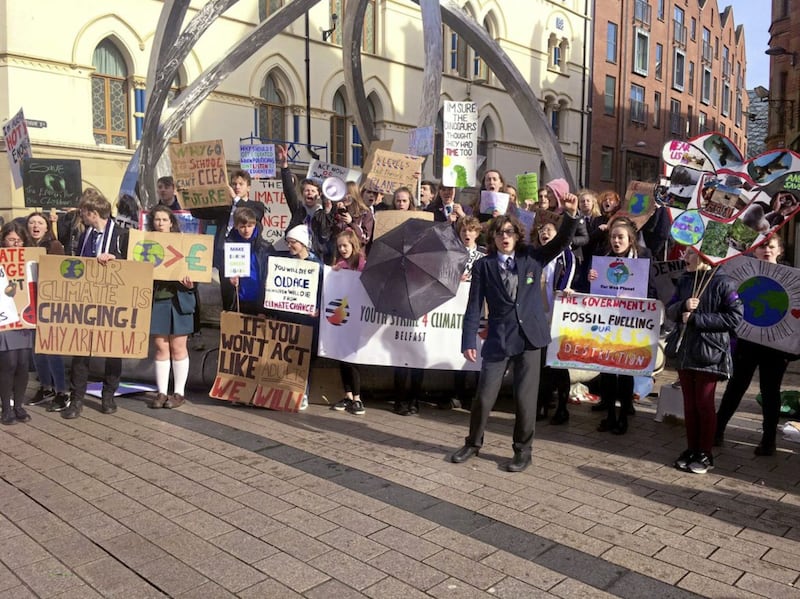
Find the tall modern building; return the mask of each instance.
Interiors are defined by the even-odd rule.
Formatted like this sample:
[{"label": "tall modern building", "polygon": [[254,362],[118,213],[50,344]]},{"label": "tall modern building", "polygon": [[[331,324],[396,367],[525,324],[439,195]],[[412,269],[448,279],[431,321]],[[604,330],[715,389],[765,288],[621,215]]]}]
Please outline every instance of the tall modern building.
[{"label": "tall modern building", "polygon": [[736,25],[732,8],[728,6],[721,11],[716,0],[595,0],[592,81],[589,169],[588,184],[595,190],[613,189],[622,194],[631,180],[656,181],[660,173],[661,149],[669,139],[685,139],[707,132],[717,131],[726,135],[746,154],[747,147],[745,114],[749,103],[745,83],[745,34],[743,25]]},{"label": "tall modern building", "polygon": [[[124,171],[139,141],[148,98],[147,71],[159,16],[164,5],[161,0],[83,0],[76,2],[45,0],[1,0],[0,5],[0,120],[5,121],[22,107],[33,125],[30,129],[34,157],[80,159],[84,186],[95,186],[111,198],[116,198]],[[323,160],[350,167],[359,167],[364,153],[345,90],[341,30],[342,17],[350,0],[321,0],[306,14],[257,51],[194,111],[172,142],[223,139],[229,168],[236,167],[241,138],[283,141],[293,145],[299,174],[314,150]],[[589,0],[458,0],[458,6],[490,34],[528,81],[558,139],[572,176],[579,181],[587,151],[584,107],[588,103]],[[370,0],[367,7],[361,53],[368,107],[378,139],[394,141],[394,150],[406,152],[410,130],[418,125],[424,61],[424,40],[419,6],[410,0]],[[443,40],[441,105],[445,100],[475,100],[479,110],[479,154],[486,157],[484,167],[499,168],[508,179],[527,171],[548,177],[541,150],[504,85],[458,34],[445,26],[439,34]],[[204,73],[263,21],[289,4],[290,0],[239,0],[210,27],[182,65],[173,83],[175,96]],[[25,213],[22,191],[14,188],[7,166],[0,166],[0,217]],[[441,170],[434,156],[426,161],[423,176],[437,178]],[[194,17],[209,0],[192,0],[186,21]]]}]

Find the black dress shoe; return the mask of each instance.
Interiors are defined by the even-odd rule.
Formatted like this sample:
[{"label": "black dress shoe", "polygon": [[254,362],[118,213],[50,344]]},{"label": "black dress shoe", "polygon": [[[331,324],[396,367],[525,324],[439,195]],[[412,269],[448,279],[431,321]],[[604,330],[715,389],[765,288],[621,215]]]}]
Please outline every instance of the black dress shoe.
[{"label": "black dress shoe", "polygon": [[531,465],[531,454],[526,452],[515,452],[515,453],[511,461],[507,464],[506,469],[510,472],[521,472]]},{"label": "black dress shoe", "polygon": [[101,399],[101,413],[106,414],[112,414],[117,411],[117,407],[113,396],[111,397],[105,397]]},{"label": "black dress shoe", "polygon": [[618,421],[615,426],[611,428],[611,433],[615,435],[623,435],[627,432],[628,426],[627,421]]},{"label": "black dress shoe", "polygon": [[450,456],[450,461],[454,463],[462,463],[474,456],[477,456],[480,448],[474,446],[468,445],[464,445],[464,446]]},{"label": "black dress shoe", "polygon": [[557,411],[551,419],[550,422],[551,425],[561,425],[567,423],[569,420],[569,413],[566,409],[561,411]]},{"label": "black dress shoe", "polygon": [[610,425],[608,420],[606,419],[602,419],[599,424],[597,428],[598,433],[599,432],[606,432],[612,429],[614,425]]}]

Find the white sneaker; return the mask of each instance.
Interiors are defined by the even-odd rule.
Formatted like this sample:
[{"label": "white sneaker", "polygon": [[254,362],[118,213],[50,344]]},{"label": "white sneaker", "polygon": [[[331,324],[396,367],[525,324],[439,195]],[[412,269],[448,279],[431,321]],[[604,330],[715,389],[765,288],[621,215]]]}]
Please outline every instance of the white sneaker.
[{"label": "white sneaker", "polygon": [[300,411],[303,411],[307,409],[309,404],[307,395],[304,395],[299,408]]}]

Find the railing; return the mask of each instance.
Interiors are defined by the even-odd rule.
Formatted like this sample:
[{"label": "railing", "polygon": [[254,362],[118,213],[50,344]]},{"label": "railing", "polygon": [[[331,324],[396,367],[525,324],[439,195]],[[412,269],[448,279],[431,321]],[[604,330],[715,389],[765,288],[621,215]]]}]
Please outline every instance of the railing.
[{"label": "railing", "polygon": [[713,58],[713,49],[710,43],[704,41],[702,49],[702,61],[707,64],[711,65]]},{"label": "railing", "polygon": [[[259,144],[271,144],[282,145],[286,148],[289,164],[306,165],[310,164],[311,160],[321,160],[324,162],[328,162],[328,145],[305,144],[286,140],[280,140],[256,137],[258,136],[250,136],[240,138],[240,143]],[[310,159],[306,160],[301,160],[301,153],[305,150]]]},{"label": "railing", "polygon": [[632,99],[630,102],[630,121],[633,123],[642,124],[646,123],[647,113],[647,107],[644,102]]},{"label": "railing", "polygon": [[673,20],[674,29],[673,30],[673,39],[675,43],[682,46],[686,47],[687,35],[687,29],[685,25],[679,21]]},{"label": "railing", "polygon": [[685,135],[685,128],[684,119],[680,115],[676,114],[670,114],[670,130],[671,134],[683,136]]},{"label": "railing", "polygon": [[647,26],[651,25],[651,5],[645,0],[635,0],[634,9],[634,22],[638,22]]}]

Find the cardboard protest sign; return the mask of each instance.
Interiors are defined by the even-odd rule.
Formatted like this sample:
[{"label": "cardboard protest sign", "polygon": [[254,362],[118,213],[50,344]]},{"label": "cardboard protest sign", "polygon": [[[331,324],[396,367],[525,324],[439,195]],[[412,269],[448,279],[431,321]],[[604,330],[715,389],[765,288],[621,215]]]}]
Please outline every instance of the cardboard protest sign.
[{"label": "cardboard protest sign", "polygon": [[5,141],[7,154],[10,166],[15,188],[19,188],[23,185],[22,170],[22,165],[24,160],[32,156],[30,140],[22,108],[3,125],[3,134]]},{"label": "cardboard protest sign", "polygon": [[409,211],[407,210],[384,210],[376,212],[375,217],[375,222],[373,234],[373,240],[378,238],[395,228],[407,220],[413,218],[430,221],[434,221],[434,213],[420,210]]},{"label": "cardboard protest sign", "polygon": [[1,289],[4,297],[12,298],[19,318],[15,321],[0,322],[0,331],[19,329],[25,328],[32,329],[36,327],[36,283],[37,261],[46,254],[45,248],[21,247],[12,247],[8,248],[0,247],[0,267],[4,271],[7,281]]},{"label": "cardboard protest sign", "polygon": [[486,190],[482,190],[480,193],[480,213],[485,214],[492,214],[496,211],[501,214],[505,214],[508,208],[510,198],[509,194],[502,192],[498,192]]},{"label": "cardboard protest sign", "polygon": [[44,354],[108,357],[146,358],[148,354],[153,282],[153,268],[152,264],[113,259],[103,266],[96,258],[45,255],[39,259],[36,352]]},{"label": "cardboard protest sign", "polygon": [[56,208],[74,207],[78,205],[82,190],[81,165],[79,160],[65,159],[45,159],[29,157],[23,161],[22,168],[24,199],[25,207]]},{"label": "cardboard protest sign", "polygon": [[442,185],[460,188],[467,187],[472,187],[476,185],[478,135],[478,111],[476,102],[457,102],[445,101],[443,111],[443,156]]},{"label": "cardboard protest sign", "polygon": [[800,269],[768,262],[745,256],[739,256],[724,264],[724,272],[738,284],[738,294],[744,305],[744,317],[736,332],[738,337],[762,345],[797,355],[800,354]]},{"label": "cardboard protest sign", "polygon": [[226,160],[222,140],[218,140],[182,143],[169,145],[169,153],[176,185],[180,198],[181,207],[191,209],[218,206],[227,206],[231,204],[226,166]]},{"label": "cardboard protest sign", "polygon": [[378,149],[370,153],[369,170],[365,165],[365,179],[364,186],[368,189],[384,194],[393,193],[397,188],[405,186],[415,190],[417,183],[417,177],[421,171],[424,158],[396,153],[385,150]]},{"label": "cardboard protest sign", "polygon": [[427,156],[433,154],[434,150],[434,126],[420,127],[412,129],[409,133],[409,154],[417,156]]},{"label": "cardboard protest sign", "polygon": [[224,245],[224,277],[250,277],[251,267],[251,247],[249,243],[230,243],[226,242]]},{"label": "cardboard protest sign", "polygon": [[479,370],[481,366],[480,351],[485,328],[478,331],[478,362],[468,362],[460,351],[463,319],[469,294],[469,282],[463,283],[459,286],[456,296],[420,318],[413,320],[382,312],[374,306],[360,281],[360,273],[348,270],[335,271],[325,266],[320,324],[319,355],[351,363],[451,370]]},{"label": "cardboard protest sign", "polygon": [[298,412],[307,382],[311,355],[312,327],[233,312],[222,312],[220,319],[220,344],[217,374],[209,396],[227,401],[286,411]]},{"label": "cardboard protest sign", "polygon": [[593,256],[592,261],[592,269],[597,272],[598,278],[590,283],[590,290],[592,294],[607,296],[624,297],[647,297],[650,268],[650,260],[645,258],[620,258],[612,256]]},{"label": "cardboard protest sign", "polygon": [[131,229],[129,233],[128,254],[127,259],[136,262],[153,264],[153,279],[168,281],[181,281],[187,276],[194,282],[210,282],[214,240],[211,235],[198,235],[186,233],[160,233]]},{"label": "cardboard protest sign", "polygon": [[610,373],[642,376],[652,374],[657,364],[659,335],[663,312],[663,306],[660,301],[649,299],[603,297],[581,294],[565,295],[561,292],[556,292],[551,327],[552,340],[547,349],[546,364],[557,368],[576,368]]},{"label": "cardboard protest sign", "polygon": [[240,144],[240,164],[241,168],[249,173],[253,179],[263,179],[274,178],[276,174],[275,144]]},{"label": "cardboard protest sign", "polygon": [[274,243],[283,237],[285,231],[291,219],[291,211],[286,201],[281,180],[273,179],[262,179],[252,181],[251,192],[251,199],[264,204],[264,216],[262,220],[262,237],[270,243]]},{"label": "cardboard protest sign", "polygon": [[526,199],[538,202],[538,173],[526,173],[521,175],[516,176],[518,199],[520,205]]},{"label": "cardboard protest sign", "polygon": [[717,133],[701,135],[686,142],[675,140],[666,143],[662,152],[670,179],[663,187],[664,191],[657,199],[669,207],[673,222],[670,234],[676,242],[692,246],[711,264],[722,263],[760,244],[788,222],[800,209],[800,155],[785,149],[771,150],[746,161],[730,139]]},{"label": "cardboard protest sign", "polygon": [[623,203],[620,207],[619,211],[615,216],[625,216],[631,220],[635,226],[637,230],[641,229],[654,213],[657,207],[655,197],[655,186],[653,183],[638,181],[631,181],[628,186]]},{"label": "cardboard protest sign", "polygon": [[363,173],[357,169],[353,169],[317,160],[312,160],[309,166],[307,173],[308,178],[318,179],[321,181],[329,177],[335,177],[344,181],[350,181],[358,183]]},{"label": "cardboard protest sign", "polygon": [[270,257],[268,261],[268,271],[266,281],[266,290],[264,308],[272,310],[277,310],[312,315],[317,311],[317,294],[319,283],[319,264],[311,261],[301,260],[294,258]]}]

